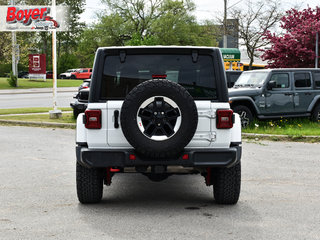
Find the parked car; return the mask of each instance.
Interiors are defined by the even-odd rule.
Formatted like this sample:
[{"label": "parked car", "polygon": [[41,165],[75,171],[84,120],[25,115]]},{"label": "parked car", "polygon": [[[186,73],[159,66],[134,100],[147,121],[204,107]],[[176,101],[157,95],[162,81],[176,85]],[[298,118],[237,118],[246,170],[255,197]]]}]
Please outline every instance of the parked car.
[{"label": "parked car", "polygon": [[76,72],[72,73],[71,74],[71,79],[86,79],[91,78],[92,72],[92,68],[80,68],[82,69],[78,69]]},{"label": "parked car", "polygon": [[85,89],[81,89],[74,97],[75,101],[70,103],[70,105],[73,110],[74,119],[75,118],[77,118],[79,114],[85,112],[86,108],[87,109],[89,94],[90,89],[88,88],[83,88]]},{"label": "parked car", "polygon": [[228,88],[229,88],[233,87],[235,83],[239,77],[242,73],[242,71],[226,71],[227,84]]},{"label": "parked car", "polygon": [[[99,48],[96,53],[92,83],[90,87],[89,102],[86,111],[78,116],[76,134],[76,179],[78,200],[82,203],[96,203],[101,201],[103,194],[109,191],[103,191],[103,184],[110,185],[115,174],[141,173],[153,181],[162,181],[174,174],[201,174],[205,179],[206,186],[212,186],[215,201],[220,204],[236,204],[239,198],[241,181],[241,123],[238,114],[234,114],[230,108],[224,68],[221,53],[218,48],[201,47],[152,46],[114,47]],[[89,88],[80,90],[81,94]]]},{"label": "parked car", "polygon": [[76,72],[78,70],[76,69],[68,69],[66,72],[62,73],[59,75],[60,79],[70,79],[71,78],[71,74]]},{"label": "parked car", "polygon": [[51,71],[46,71],[46,79],[53,79],[53,72]]},{"label": "parked car", "polygon": [[85,79],[78,89],[78,93],[74,95],[74,97],[75,101],[70,103],[70,105],[73,110],[73,114],[75,118],[81,113],[83,113],[86,109],[88,104],[88,100],[90,88],[91,80],[89,79]]},{"label": "parked car", "polygon": [[255,117],[259,119],[272,119],[284,117],[310,117],[315,121],[320,121],[320,69],[296,69],[272,69],[247,71],[243,72],[235,84],[233,88],[229,89],[229,99],[233,110],[241,116],[242,127],[248,126]]},{"label": "parked car", "polygon": [[25,71],[20,71],[18,74],[18,78],[28,78],[29,72]]},{"label": "parked car", "polygon": [[80,89],[90,88],[91,80],[92,79],[87,79],[83,80],[83,83],[79,86],[78,91],[82,90]]}]

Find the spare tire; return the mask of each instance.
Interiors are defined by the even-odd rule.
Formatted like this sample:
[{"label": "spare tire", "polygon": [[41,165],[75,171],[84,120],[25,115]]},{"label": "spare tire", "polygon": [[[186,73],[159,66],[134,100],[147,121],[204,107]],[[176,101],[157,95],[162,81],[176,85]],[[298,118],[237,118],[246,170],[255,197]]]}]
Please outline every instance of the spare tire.
[{"label": "spare tire", "polygon": [[190,142],[196,130],[198,122],[198,117],[196,105],[192,97],[185,88],[176,83],[166,80],[149,80],[137,85],[126,97],[122,106],[120,118],[121,126],[124,135],[129,143],[135,148],[137,152],[145,156],[153,158],[157,158],[174,157],[181,153],[186,145]]}]

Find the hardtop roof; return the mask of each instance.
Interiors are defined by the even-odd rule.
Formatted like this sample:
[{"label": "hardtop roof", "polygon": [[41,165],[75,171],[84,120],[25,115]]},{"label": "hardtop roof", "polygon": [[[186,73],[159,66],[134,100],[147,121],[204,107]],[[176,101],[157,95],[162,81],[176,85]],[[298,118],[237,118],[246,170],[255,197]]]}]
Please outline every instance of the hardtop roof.
[{"label": "hardtop roof", "polygon": [[182,49],[212,49],[217,50],[220,48],[216,47],[198,46],[179,46],[171,45],[167,46],[161,45],[148,46],[144,45],[142,46],[121,46],[103,47],[99,47],[98,50],[101,49],[101,50],[112,49],[149,49],[147,48],[153,49],[157,49],[161,48],[166,49],[173,49],[177,48]]}]

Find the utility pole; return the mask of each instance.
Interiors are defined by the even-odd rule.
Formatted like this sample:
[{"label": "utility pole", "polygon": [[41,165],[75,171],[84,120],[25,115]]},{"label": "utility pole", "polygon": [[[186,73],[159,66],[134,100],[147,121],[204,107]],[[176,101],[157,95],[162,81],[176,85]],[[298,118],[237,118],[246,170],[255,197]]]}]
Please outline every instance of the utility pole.
[{"label": "utility pole", "polygon": [[[56,48],[56,29],[52,29],[52,55],[53,75],[53,110],[49,111],[50,117],[51,118],[60,118],[62,114],[62,111],[57,109],[57,67]],[[53,19],[56,19],[56,0],[52,0],[52,15]]]},{"label": "utility pole", "polygon": [[223,29],[223,48],[227,48],[227,0],[224,0],[224,14]]},{"label": "utility pole", "polygon": [[16,62],[17,64],[16,57],[16,32],[14,31],[12,31],[12,71],[14,76],[17,76],[17,69]]},{"label": "utility pole", "polygon": [[[16,32],[14,31],[12,31],[12,69],[13,75],[18,77],[18,71],[16,55],[17,50],[16,37]],[[15,5],[15,1],[13,0],[11,0],[10,3],[11,6],[14,6]],[[18,87],[18,82],[16,83],[17,85]]]}]

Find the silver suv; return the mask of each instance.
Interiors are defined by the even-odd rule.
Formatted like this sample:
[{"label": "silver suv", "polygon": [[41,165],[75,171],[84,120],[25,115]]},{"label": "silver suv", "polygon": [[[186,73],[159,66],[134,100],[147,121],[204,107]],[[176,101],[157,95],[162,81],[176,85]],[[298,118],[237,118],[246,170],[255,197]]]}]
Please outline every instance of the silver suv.
[{"label": "silver suv", "polygon": [[87,110],[79,115],[77,119],[76,153],[77,159],[77,190],[78,198],[81,203],[95,203],[101,200],[103,192],[103,183],[107,186],[111,184],[112,176],[119,174],[138,172],[144,175],[153,181],[161,181],[173,174],[202,174],[208,186],[213,185],[215,199],[217,203],[226,204],[235,204],[238,200],[240,192],[241,172],[240,166],[241,150],[241,130],[240,117],[230,109],[224,69],[220,50],[216,48],[194,47],[158,47],[121,47],[99,48],[96,54]]}]

